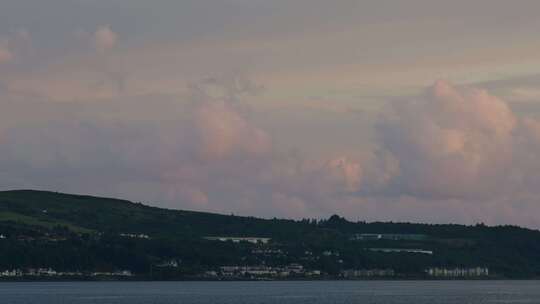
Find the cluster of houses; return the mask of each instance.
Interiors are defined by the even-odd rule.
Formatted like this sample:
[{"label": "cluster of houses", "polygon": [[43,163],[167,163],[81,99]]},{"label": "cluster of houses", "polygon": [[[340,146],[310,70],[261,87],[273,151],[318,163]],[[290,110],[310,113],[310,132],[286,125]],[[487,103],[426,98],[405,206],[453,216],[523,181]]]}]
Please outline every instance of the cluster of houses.
[{"label": "cluster of houses", "polygon": [[396,272],[392,269],[363,269],[357,270],[351,269],[349,270],[345,270],[341,272],[341,277],[348,279],[359,278],[385,277],[394,277]]},{"label": "cluster of houses", "polygon": [[302,265],[293,263],[286,266],[274,267],[261,265],[257,266],[221,266],[218,271],[207,271],[205,274],[206,277],[223,278],[254,278],[261,277],[276,278],[299,277],[312,277],[321,275],[321,271],[317,270],[306,270]]},{"label": "cluster of houses", "polygon": [[485,277],[489,276],[489,269],[485,267],[476,267],[472,268],[430,268],[426,270],[427,275],[431,277],[444,278],[454,278],[477,277]]},{"label": "cluster of houses", "polygon": [[251,250],[251,253],[255,255],[270,256],[281,256],[285,255],[285,252],[283,250],[279,249],[272,249],[268,248],[264,249],[258,248],[256,248]]},{"label": "cluster of houses", "polygon": [[[37,241],[54,242],[58,242],[67,240],[67,238],[65,237],[52,235],[48,234],[43,234],[45,235],[37,236],[32,236],[22,235],[14,236],[10,236],[10,239],[14,239],[20,242],[32,242]],[[9,238],[6,235],[0,234],[0,240]]]},{"label": "cluster of houses", "polygon": [[0,278],[33,277],[94,277],[101,277],[105,276],[116,277],[129,277],[134,276],[132,272],[128,270],[122,270],[111,272],[97,272],[85,273],[77,271],[73,272],[64,272],[56,271],[50,268],[39,268],[35,269],[31,268],[29,269],[19,269],[7,270],[0,272]]},{"label": "cluster of houses", "polygon": [[150,237],[148,235],[144,234],[139,234],[125,233],[121,233],[120,236],[123,237],[129,238],[146,239],[150,239]]}]

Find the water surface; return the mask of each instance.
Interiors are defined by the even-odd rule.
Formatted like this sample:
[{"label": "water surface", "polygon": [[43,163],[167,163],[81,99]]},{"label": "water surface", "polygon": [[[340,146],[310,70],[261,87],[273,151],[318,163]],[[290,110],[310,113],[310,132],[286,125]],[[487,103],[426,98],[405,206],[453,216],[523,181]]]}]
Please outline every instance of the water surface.
[{"label": "water surface", "polygon": [[404,303],[427,304],[444,304],[523,303],[540,303],[540,281],[315,281],[313,282],[94,282],[0,283],[0,303],[13,304],[91,304],[95,303],[126,304],[173,304],[182,303],[213,304],[217,303],[230,304],[298,304],[302,303],[319,304],[342,303],[383,304],[400,304]]}]

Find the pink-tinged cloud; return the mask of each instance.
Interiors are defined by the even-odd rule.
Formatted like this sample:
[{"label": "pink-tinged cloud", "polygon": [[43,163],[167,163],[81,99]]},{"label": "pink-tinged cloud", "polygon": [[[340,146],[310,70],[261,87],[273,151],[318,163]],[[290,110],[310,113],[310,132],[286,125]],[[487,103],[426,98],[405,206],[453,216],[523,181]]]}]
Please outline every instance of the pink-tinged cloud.
[{"label": "pink-tinged cloud", "polygon": [[[292,179],[297,179],[290,184],[294,187],[299,186],[297,195],[302,196],[308,196],[312,195],[324,197],[329,195],[344,194],[350,194],[359,191],[361,186],[363,174],[361,165],[356,161],[343,157],[339,157],[328,159],[311,159],[305,156],[304,159],[296,159],[297,164],[291,163],[292,166],[299,169],[293,173]],[[279,180],[283,177],[278,172],[275,179]],[[283,178],[290,175],[285,173]]]},{"label": "pink-tinged cloud", "polygon": [[514,132],[517,123],[517,119],[506,103],[482,90],[470,88],[457,88],[444,81],[438,81],[429,90],[424,98],[397,107],[395,118],[382,123],[379,129],[379,136],[383,148],[390,152],[399,162],[400,174],[393,183],[407,194],[425,197],[452,197],[456,198],[479,195],[491,195],[504,189],[506,175],[513,165],[513,150],[520,147],[514,147]]},{"label": "pink-tinged cloud", "polygon": [[111,30],[110,26],[100,26],[94,34],[94,46],[98,52],[102,53],[106,51],[115,47],[118,41],[118,35]]},{"label": "pink-tinged cloud", "polygon": [[198,155],[205,160],[224,160],[236,157],[255,157],[262,156],[270,151],[271,142],[269,137],[265,132],[251,124],[243,117],[230,105],[222,101],[216,101],[197,106],[193,114],[194,123],[193,127],[196,132]]},{"label": "pink-tinged cloud", "polygon": [[323,205],[333,201],[330,197],[357,193],[360,189],[363,177],[360,163],[344,157],[326,159],[292,156],[273,147],[270,136],[249,119],[248,111],[238,104],[237,98],[231,98],[228,89],[226,94],[221,94],[213,87],[211,94],[197,85],[197,94],[191,106],[186,108],[189,119],[180,123],[169,144],[160,148],[167,151],[163,153],[161,181],[168,192],[169,200],[187,201],[189,208],[228,212],[228,210],[242,210],[246,212],[259,212],[263,210],[273,215],[294,216],[324,209]]},{"label": "pink-tinged cloud", "polygon": [[324,168],[328,177],[328,179],[338,185],[342,185],[344,187],[343,190],[347,192],[356,192],[360,190],[362,179],[362,169],[359,163],[351,161],[345,157],[334,159],[329,161]]},{"label": "pink-tinged cloud", "polygon": [[52,124],[45,121],[32,126],[0,129],[4,135],[0,139],[0,181],[5,185],[117,196],[152,202],[167,207],[269,216],[307,217],[341,213],[352,218],[472,222],[476,221],[524,223],[537,225],[531,215],[540,208],[536,202],[540,197],[540,166],[536,163],[540,150],[540,122],[531,118],[523,119],[514,114],[504,101],[479,89],[455,86],[439,81],[418,98],[398,104],[392,114],[378,123],[377,150],[370,159],[356,159],[350,156],[291,153],[281,151],[269,134],[253,120],[244,103],[237,98],[231,98],[229,89],[220,90],[212,89],[211,95],[202,89],[182,106],[182,115],[166,121],[89,121],[81,124],[76,118]]},{"label": "pink-tinged cloud", "polygon": [[8,63],[14,59],[14,55],[10,49],[9,48],[7,42],[6,43],[2,43],[0,40],[0,64]]}]

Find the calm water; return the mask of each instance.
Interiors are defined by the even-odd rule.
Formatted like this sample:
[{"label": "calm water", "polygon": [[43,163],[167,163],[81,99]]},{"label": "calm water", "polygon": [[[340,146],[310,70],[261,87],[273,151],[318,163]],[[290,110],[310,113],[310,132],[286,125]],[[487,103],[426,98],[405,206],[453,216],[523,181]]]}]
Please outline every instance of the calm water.
[{"label": "calm water", "polygon": [[202,304],[227,303],[249,304],[254,303],[284,304],[295,303],[325,304],[329,303],[396,304],[402,303],[429,304],[468,303],[474,304],[491,303],[540,303],[540,281],[411,281],[403,282],[373,281],[369,282],[334,281],[330,282],[106,282],[46,283],[0,283],[0,303],[4,304],[50,304],[54,303],[79,304],[101,303],[122,304],[150,303],[155,304],[198,303]]}]

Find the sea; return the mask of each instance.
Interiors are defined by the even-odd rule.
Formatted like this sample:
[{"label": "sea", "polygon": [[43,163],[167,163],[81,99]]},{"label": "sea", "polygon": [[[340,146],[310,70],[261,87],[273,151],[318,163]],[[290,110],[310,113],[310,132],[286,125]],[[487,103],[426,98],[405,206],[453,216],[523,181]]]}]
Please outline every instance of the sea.
[{"label": "sea", "polygon": [[540,281],[296,281],[262,282],[257,282],[48,282],[0,283],[0,304],[91,304],[95,303],[126,304],[184,304],[188,303],[207,304],[331,304],[340,303],[377,304],[400,304],[404,303],[427,304],[540,303]]}]

